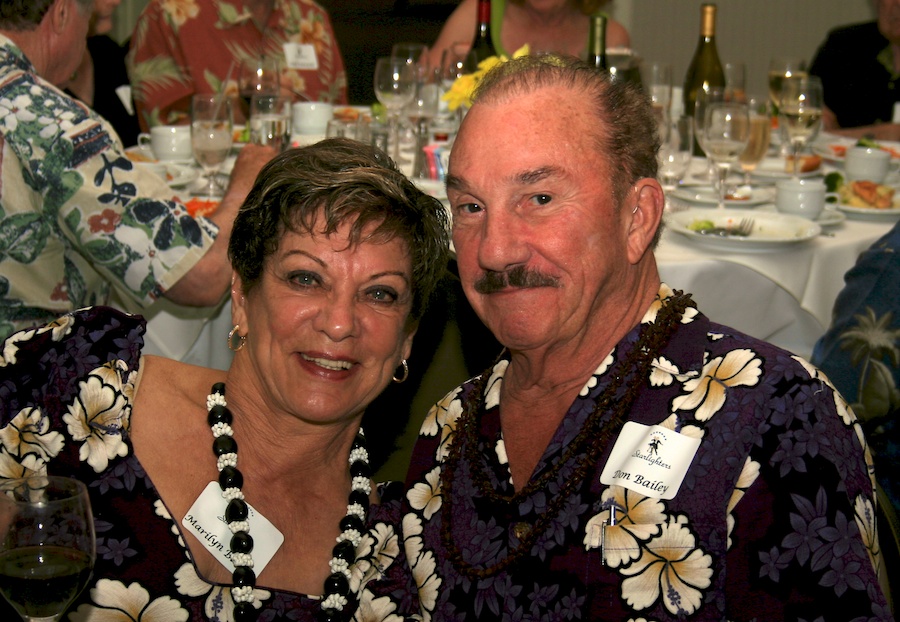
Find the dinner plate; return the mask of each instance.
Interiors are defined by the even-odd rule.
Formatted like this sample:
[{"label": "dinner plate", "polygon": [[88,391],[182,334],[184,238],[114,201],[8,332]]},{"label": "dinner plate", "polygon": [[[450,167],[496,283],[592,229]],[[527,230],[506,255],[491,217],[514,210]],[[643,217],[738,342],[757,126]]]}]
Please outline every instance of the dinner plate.
[{"label": "dinner plate", "polygon": [[[760,179],[783,179],[793,177],[793,174],[786,171],[786,160],[781,157],[768,157],[758,164],[757,168],[752,173],[752,177]],[[823,173],[822,168],[820,167],[813,171],[803,172],[799,173],[799,177],[803,178],[819,176]]]},{"label": "dinner plate", "polygon": [[[809,240],[817,236],[821,231],[821,225],[801,217],[782,213],[738,209],[723,211],[716,208],[691,208],[686,210],[669,214],[667,218],[667,224],[669,229],[697,243],[714,249],[735,252],[764,252],[777,250]],[[690,224],[703,220],[710,220],[717,227],[726,227],[735,226],[744,218],[754,219],[754,227],[752,233],[745,237],[706,235],[690,229]]]},{"label": "dinner plate", "polygon": [[867,207],[859,207],[842,204],[838,204],[837,208],[847,215],[848,218],[856,220],[883,221],[894,221],[900,219],[900,207],[895,203],[895,207],[888,209],[882,209]]},{"label": "dinner plate", "polygon": [[[844,163],[846,149],[855,145],[858,140],[833,135],[825,137],[822,137],[811,145],[811,150],[825,159],[835,163]],[[880,146],[890,152],[895,162],[900,160],[900,142],[888,141],[880,141],[874,141]]]},{"label": "dinner plate", "polygon": [[198,178],[200,172],[195,168],[190,166],[178,164],[165,164],[166,170],[166,181],[170,187],[182,187],[192,182]]},{"label": "dinner plate", "polygon": [[[678,188],[669,193],[675,197],[693,203],[711,205],[718,205],[718,195],[716,191],[711,188]],[[760,204],[774,201],[774,188],[757,188],[752,190],[748,198],[739,200],[735,199],[726,199],[724,204],[728,207],[736,207],[736,208],[760,205]]]}]

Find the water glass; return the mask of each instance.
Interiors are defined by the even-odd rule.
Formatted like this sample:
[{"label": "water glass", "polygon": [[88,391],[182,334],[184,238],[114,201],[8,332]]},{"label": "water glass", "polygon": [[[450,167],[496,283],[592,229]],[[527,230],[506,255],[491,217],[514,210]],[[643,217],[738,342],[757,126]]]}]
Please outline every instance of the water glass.
[{"label": "water glass", "polygon": [[250,113],[250,143],[269,146],[280,152],[287,143],[290,136],[291,102],[289,98],[276,95],[254,95],[251,102]]}]

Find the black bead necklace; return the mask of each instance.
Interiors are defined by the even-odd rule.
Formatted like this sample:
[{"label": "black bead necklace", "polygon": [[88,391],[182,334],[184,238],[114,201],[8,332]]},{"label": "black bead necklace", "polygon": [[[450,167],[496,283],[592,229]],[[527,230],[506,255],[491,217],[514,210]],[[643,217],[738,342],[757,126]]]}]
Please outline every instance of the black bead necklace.
[{"label": "black bead necklace", "polygon": [[[256,577],[252,560],[253,540],[249,533],[249,509],[242,492],[243,476],[237,468],[237,444],[234,440],[232,426],[233,416],[225,400],[225,383],[215,383],[207,399],[208,421],[214,436],[213,449],[219,472],[218,483],[227,502],[225,517],[232,535],[230,545],[234,567],[231,592],[234,603],[233,615],[235,622],[248,622],[257,620],[258,612],[254,605]],[[358,596],[350,588],[350,569],[356,560],[356,549],[366,528],[371,488],[371,473],[363,430],[359,429],[349,455],[351,485],[347,513],[340,523],[341,533],[333,550],[330,564],[331,574],[324,582],[324,593],[316,618],[321,622],[342,622],[350,619],[358,605]]]}]

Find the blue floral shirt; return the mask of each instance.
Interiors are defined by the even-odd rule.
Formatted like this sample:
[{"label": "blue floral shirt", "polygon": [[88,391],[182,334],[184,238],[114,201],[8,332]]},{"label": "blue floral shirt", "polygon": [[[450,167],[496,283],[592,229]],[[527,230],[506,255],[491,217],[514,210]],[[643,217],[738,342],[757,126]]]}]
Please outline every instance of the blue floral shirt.
[{"label": "blue floral shirt", "polygon": [[[876,533],[871,463],[859,423],[840,396],[816,368],[792,354],[712,322],[689,306],[668,343],[655,352],[645,376],[620,368],[672,292],[665,285],[643,319],[599,364],[569,409],[531,477],[543,484],[517,494],[511,483],[499,418],[500,392],[508,360],[495,364],[480,395],[470,380],[433,407],[420,432],[409,472],[403,535],[425,620],[657,621],[892,620],[877,577],[882,561]],[[700,445],[674,498],[663,498],[599,481],[619,429],[604,444],[602,433],[587,435],[590,452],[567,454],[602,394],[621,377],[637,378],[635,385],[620,384],[599,422],[602,427],[623,398],[633,399],[624,418],[698,440]],[[509,568],[491,568],[514,552],[533,529],[540,535]],[[458,442],[463,446],[452,474],[443,470]],[[474,413],[475,431],[462,433],[463,412]],[[586,454],[596,450],[583,479],[575,477]],[[476,577],[465,567],[488,572]]]},{"label": "blue floral shirt", "polygon": [[12,41],[0,34],[0,339],[21,328],[42,324],[75,309],[107,302],[113,287],[126,299],[142,306],[149,305],[188,272],[210,248],[219,229],[209,219],[191,217],[161,178],[133,164],[124,154],[116,134],[109,123],[38,76],[27,58]]},{"label": "blue floral shirt", "polygon": [[862,254],[855,265],[845,276],[845,287],[836,299],[831,326],[817,343],[811,360],[823,370],[850,404],[861,421],[872,449],[879,482],[900,513],[900,478],[896,473],[900,458],[900,346],[900,222]]}]

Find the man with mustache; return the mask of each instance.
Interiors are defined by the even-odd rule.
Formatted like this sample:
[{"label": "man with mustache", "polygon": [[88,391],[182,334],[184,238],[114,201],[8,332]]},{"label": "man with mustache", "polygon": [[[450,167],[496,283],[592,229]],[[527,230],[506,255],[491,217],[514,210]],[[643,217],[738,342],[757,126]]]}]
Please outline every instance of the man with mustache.
[{"label": "man with mustache", "polygon": [[892,618],[877,572],[882,566],[875,528],[872,466],[856,419],[823,374],[792,354],[708,320],[688,296],[661,283],[653,253],[660,231],[665,196],[656,178],[658,140],[648,100],[635,89],[574,59],[539,55],[508,61],[483,79],[454,143],[447,181],[460,280],[473,309],[506,349],[492,367],[450,393],[432,409],[422,428],[409,469],[404,538],[425,620],[847,620],[848,610],[863,618]]}]

